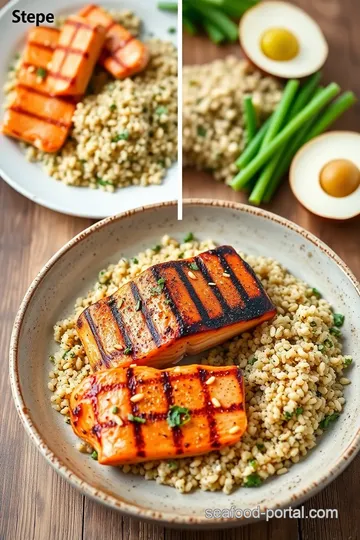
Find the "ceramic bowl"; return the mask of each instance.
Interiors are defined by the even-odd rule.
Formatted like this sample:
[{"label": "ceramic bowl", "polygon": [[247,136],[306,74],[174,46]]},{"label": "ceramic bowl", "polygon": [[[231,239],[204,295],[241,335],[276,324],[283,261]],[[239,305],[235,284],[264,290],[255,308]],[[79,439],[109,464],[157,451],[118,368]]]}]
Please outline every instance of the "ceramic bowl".
[{"label": "ceramic bowl", "polygon": [[[28,290],[17,315],[12,336],[10,355],[10,376],[13,395],[17,410],[27,432],[42,454],[61,475],[85,494],[126,514],[175,526],[211,528],[239,525],[243,522],[236,519],[210,520],[205,517],[205,508],[253,508],[259,506],[261,510],[298,505],[332,481],[347,465],[355,455],[360,445],[359,419],[360,415],[360,288],[355,278],[347,267],[329,248],[316,238],[291,222],[262,210],[234,203],[191,200],[185,202],[183,221],[176,221],[176,202],[142,208],[107,219],[94,225],[71,240],[45,265]],[[104,467],[75,449],[76,439],[61,415],[51,408],[47,380],[49,368],[48,357],[55,350],[52,336],[54,323],[72,310],[75,299],[86,293],[97,278],[98,270],[121,256],[130,257],[146,247],[156,244],[161,236],[166,233],[182,239],[189,230],[202,239],[211,238],[220,244],[227,243],[245,252],[275,257],[293,273],[321,290],[325,298],[347,317],[344,329],[345,353],[353,355],[355,362],[348,372],[353,384],[345,388],[346,406],[340,420],[319,441],[318,446],[302,461],[291,468],[287,474],[270,479],[257,489],[241,488],[228,495],[221,492],[196,492],[184,495],[169,486],[163,486],[139,476],[126,475],[116,468]]]}]

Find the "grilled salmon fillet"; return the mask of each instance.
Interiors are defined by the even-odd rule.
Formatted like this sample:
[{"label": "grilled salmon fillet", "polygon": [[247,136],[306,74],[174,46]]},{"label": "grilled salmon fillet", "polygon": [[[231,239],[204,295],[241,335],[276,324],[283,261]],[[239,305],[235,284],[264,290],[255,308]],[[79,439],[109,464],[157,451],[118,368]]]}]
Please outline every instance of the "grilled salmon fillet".
[{"label": "grilled salmon fillet", "polygon": [[186,260],[171,261],[155,265],[146,270],[133,280],[124,285],[111,296],[101,300],[85,309],[77,319],[77,332],[83,344],[93,371],[118,366],[126,367],[133,363],[161,367],[178,361],[186,354],[197,354],[263,322],[273,318],[276,310],[250,266],[229,246],[222,246]]},{"label": "grilled salmon fillet", "polygon": [[129,77],[143,70],[146,66],[149,60],[149,52],[144,43],[137,39],[125,28],[121,25],[117,23],[104,11],[99,7],[95,5],[88,5],[79,12],[80,16],[93,23],[102,25],[105,29],[106,33],[106,39],[104,48],[99,61],[115,78],[122,79]]},{"label": "grilled salmon fillet", "polygon": [[29,30],[26,46],[23,53],[21,65],[17,74],[17,85],[13,92],[0,130],[5,134],[32,144],[44,152],[55,152],[61,148],[65,141],[71,127],[73,114],[75,109],[75,102],[58,97],[51,97],[48,82],[49,64],[58,41],[60,30],[46,27],[36,27]]},{"label": "grilled salmon fillet", "polygon": [[50,88],[53,94],[58,95],[77,96],[83,94],[85,91],[102,48],[105,40],[105,30],[101,25],[95,24],[78,16],[69,16],[61,30],[58,42],[55,49],[51,62],[51,70],[49,74],[48,80]]},{"label": "grilled salmon fillet", "polygon": [[98,460],[101,464],[114,465],[157,459],[192,456],[238,442],[247,427],[244,392],[244,384],[241,371],[237,366],[216,367],[197,365],[192,365],[163,370],[146,367],[115,368],[96,373],[86,378],[73,392],[70,399],[70,416],[73,429],[76,434],[94,447],[98,454]]}]

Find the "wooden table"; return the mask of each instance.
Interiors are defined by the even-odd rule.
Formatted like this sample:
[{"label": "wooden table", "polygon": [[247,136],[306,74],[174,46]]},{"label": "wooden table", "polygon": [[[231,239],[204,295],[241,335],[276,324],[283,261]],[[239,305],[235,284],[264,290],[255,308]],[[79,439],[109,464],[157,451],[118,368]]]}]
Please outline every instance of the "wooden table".
[{"label": "wooden table", "polygon": [[[70,486],[51,469],[30,442],[21,425],[12,403],[7,370],[9,338],[17,308],[30,282],[50,256],[73,236],[91,224],[89,220],[64,216],[33,204],[2,182],[0,188],[0,218],[1,318],[0,333],[2,372],[0,391],[1,444],[0,449],[0,540],[164,540],[216,540],[314,540],[355,540],[360,538],[360,527],[358,518],[360,458],[356,459],[342,475],[325,490],[305,504],[305,508],[339,508],[339,519],[334,521],[276,519],[267,524],[263,522],[235,530],[213,533],[175,531],[129,519],[86,498]],[[331,46],[331,55],[325,71],[325,80],[335,80],[360,94],[360,40],[357,26],[360,22],[360,6],[357,0],[296,0],[316,17],[323,27]],[[315,233],[332,247],[350,266],[360,279],[359,237],[360,220],[336,224],[314,217],[297,204],[285,184],[269,209],[289,218]],[[186,171],[184,185],[184,195],[240,200],[241,196],[205,175]],[[202,62],[226,53],[229,49],[217,49],[201,39],[185,43],[185,61]],[[360,125],[360,106],[337,125],[342,128],[355,129]]]}]

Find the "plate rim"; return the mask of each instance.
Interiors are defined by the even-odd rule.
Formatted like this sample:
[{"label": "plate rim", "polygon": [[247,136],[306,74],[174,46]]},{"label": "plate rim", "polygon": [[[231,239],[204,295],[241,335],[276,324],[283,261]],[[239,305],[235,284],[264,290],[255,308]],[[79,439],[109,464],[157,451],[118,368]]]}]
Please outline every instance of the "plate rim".
[{"label": "plate rim", "polygon": [[[108,226],[112,222],[125,220],[129,217],[165,207],[176,208],[178,202],[174,200],[166,202],[143,206],[106,218],[90,226],[72,238],[59,250],[51,257],[38,273],[30,285],[19,307],[12,330],[9,353],[9,375],[12,394],[16,409],[27,434],[43,456],[52,467],[74,487],[84,494],[101,503],[126,515],[164,525],[170,525],[185,528],[221,528],[238,526],[252,523],[258,519],[218,518],[209,520],[204,517],[186,516],[181,516],[169,511],[154,511],[139,505],[127,502],[93,486],[79,477],[57,456],[53,453],[43,441],[39,430],[31,418],[22,395],[18,366],[18,354],[21,330],[31,299],[45,277],[61,257],[83,240],[98,230]],[[328,246],[314,235],[292,221],[263,209],[236,202],[201,198],[190,198],[183,201],[184,207],[198,206],[230,209],[241,213],[245,212],[277,223],[293,231],[312,243],[336,263],[353,285],[355,291],[360,299],[360,283],[344,261]],[[296,505],[300,505],[319,491],[324,488],[342,472],[350,463],[360,449],[360,428],[355,434],[345,450],[339,457],[331,469],[321,475],[317,482],[313,482],[299,494],[296,500]],[[272,508],[285,508],[295,501],[288,498]],[[260,506],[261,512],[267,508]]]}]

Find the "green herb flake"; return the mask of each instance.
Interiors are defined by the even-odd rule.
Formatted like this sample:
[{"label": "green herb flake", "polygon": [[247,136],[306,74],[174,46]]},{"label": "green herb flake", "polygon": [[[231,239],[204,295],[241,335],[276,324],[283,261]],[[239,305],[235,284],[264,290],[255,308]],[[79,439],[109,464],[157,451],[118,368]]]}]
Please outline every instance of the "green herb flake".
[{"label": "green herb flake", "polygon": [[112,410],[113,415],[114,414],[117,414],[119,412],[119,408],[116,406],[114,406]]},{"label": "green herb flake", "polygon": [[179,466],[177,461],[168,461],[168,465],[171,470],[177,470]]},{"label": "green herb flake", "polygon": [[199,269],[198,265],[194,262],[190,262],[192,263],[189,263],[189,266],[191,270],[198,271]]},{"label": "green herb flake", "polygon": [[340,417],[339,413],[334,413],[330,415],[324,417],[324,419],[320,422],[319,427],[323,430],[327,429],[327,428]]},{"label": "green herb flake", "polygon": [[294,414],[287,411],[285,411],[284,414],[285,421],[286,419],[287,421],[291,419],[293,415]]},{"label": "green herb flake", "polygon": [[51,363],[55,363],[55,357],[52,355],[49,356],[49,360]]},{"label": "green herb flake", "polygon": [[168,33],[173,34],[174,34],[178,31],[177,30],[175,27],[172,27],[168,28]]},{"label": "green herb flake", "polygon": [[128,414],[128,420],[131,422],[135,423],[139,423],[143,424],[146,423],[146,419],[136,416],[135,416],[132,414]]},{"label": "green herb flake", "polygon": [[194,241],[194,236],[192,232],[189,232],[184,238],[184,243],[191,242],[193,239]]},{"label": "green herb flake", "polygon": [[203,137],[205,137],[207,133],[207,130],[202,126],[198,126],[197,128],[197,132],[198,136]]},{"label": "green herb flake", "polygon": [[165,301],[164,301],[166,305],[171,305],[172,301],[169,299],[165,299]]},{"label": "green herb flake", "polygon": [[155,110],[155,114],[159,116],[163,115],[168,113],[168,108],[164,106],[160,106]]},{"label": "green herb flake", "polygon": [[301,407],[297,407],[299,408],[296,408],[295,412],[296,416],[298,416],[302,414],[303,412],[303,408]]},{"label": "green herb flake", "polygon": [[329,332],[336,337],[341,337],[341,332],[338,327],[333,326],[335,327],[330,328]]},{"label": "green herb flake", "polygon": [[38,67],[36,71],[36,74],[37,76],[42,78],[43,80],[47,75],[47,70],[45,68],[39,67]]},{"label": "green herb flake", "polygon": [[310,324],[311,327],[316,327],[317,325],[318,324],[314,321],[311,321]]},{"label": "green herb flake", "polygon": [[142,306],[142,304],[141,300],[138,300],[135,307],[135,311],[140,311]]},{"label": "green herb flake", "polygon": [[165,279],[163,278],[161,278],[157,280],[157,286],[150,289],[152,294],[155,295],[161,294],[162,290],[163,291],[165,284]]},{"label": "green herb flake", "polygon": [[250,459],[249,462],[248,462],[251,467],[255,470],[257,469],[258,465],[258,463],[256,459]]},{"label": "green herb flake", "polygon": [[99,185],[104,186],[113,185],[110,182],[106,181],[99,177],[96,178],[96,183]]},{"label": "green herb flake", "polygon": [[256,357],[253,357],[249,359],[248,362],[249,365],[253,365],[256,361],[257,360]]},{"label": "green herb flake", "polygon": [[261,477],[256,473],[255,473],[248,476],[247,477],[244,483],[244,486],[247,487],[257,487],[261,485],[262,481]]},{"label": "green herb flake", "polygon": [[312,288],[312,295],[319,299],[323,296],[321,294],[316,288]]},{"label": "green herb flake", "polygon": [[182,407],[176,405],[172,405],[168,411],[167,420],[169,427],[179,427],[189,422],[191,418],[190,413],[188,408]]},{"label": "green herb flake", "polygon": [[125,355],[130,355],[132,351],[132,348],[130,347],[126,347],[123,352]]},{"label": "green herb flake", "polygon": [[128,130],[124,129],[126,130],[124,130],[111,139],[112,142],[117,142],[123,140],[128,140],[129,138],[129,134]]},{"label": "green herb flake", "polygon": [[182,251],[180,254],[179,252],[178,259],[180,259],[184,258],[184,254]]},{"label": "green herb flake", "polygon": [[334,326],[338,327],[342,327],[344,323],[345,317],[343,314],[337,313],[335,313],[333,314]]},{"label": "green herb flake", "polygon": [[111,112],[112,111],[115,111],[117,108],[116,104],[114,103],[112,104],[111,104],[109,108]]},{"label": "green herb flake", "polygon": [[324,345],[323,344],[319,344],[318,347],[318,349],[320,352],[324,350]]},{"label": "green herb flake", "polygon": [[333,342],[329,339],[325,339],[323,343],[325,347],[326,347],[330,348],[333,347]]},{"label": "green herb flake", "polygon": [[263,451],[265,450],[265,445],[262,443],[257,443],[256,445],[258,449],[258,450]]},{"label": "green herb flake", "polygon": [[138,264],[139,263],[138,259],[134,257],[134,258],[131,259],[131,262],[135,264]]},{"label": "green herb flake", "polygon": [[160,245],[156,245],[152,247],[152,249],[154,252],[155,253],[159,253],[161,251],[161,247],[163,246]]},{"label": "green herb flake", "polygon": [[352,364],[353,360],[352,357],[349,356],[344,358],[344,367],[348,367]]},{"label": "green herb flake", "polygon": [[91,458],[94,460],[98,460],[98,455],[97,451],[94,450],[91,454]]}]

